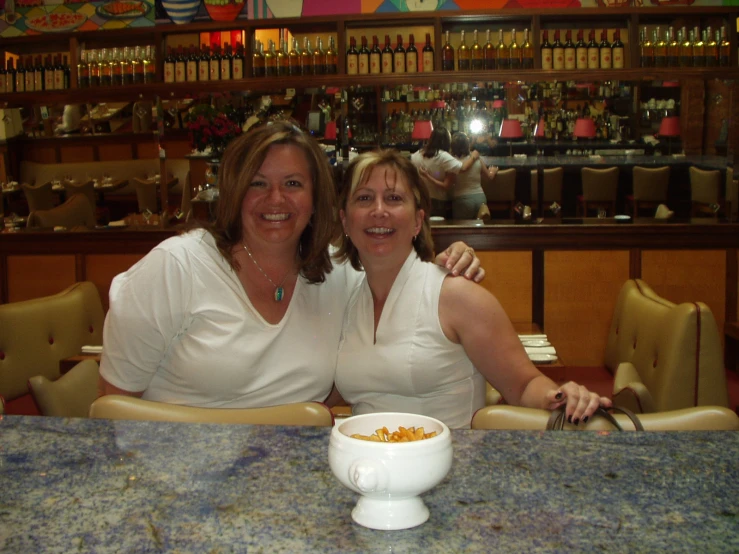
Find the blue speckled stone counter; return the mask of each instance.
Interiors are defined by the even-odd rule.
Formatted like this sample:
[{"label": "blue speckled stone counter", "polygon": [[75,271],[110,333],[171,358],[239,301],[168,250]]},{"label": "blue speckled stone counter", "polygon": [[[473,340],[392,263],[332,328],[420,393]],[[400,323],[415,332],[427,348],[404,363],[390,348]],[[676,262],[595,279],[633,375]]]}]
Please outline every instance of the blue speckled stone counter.
[{"label": "blue speckled stone counter", "polygon": [[6,416],[0,420],[0,551],[12,553],[59,552],[429,552],[738,552],[739,540],[739,432],[667,433],[503,432],[453,431],[454,464],[446,480],[423,497],[431,512],[430,521],[415,529],[391,532],[371,531],[353,523],[349,514],[357,496],[336,481],[327,464],[329,429],[158,423]]}]

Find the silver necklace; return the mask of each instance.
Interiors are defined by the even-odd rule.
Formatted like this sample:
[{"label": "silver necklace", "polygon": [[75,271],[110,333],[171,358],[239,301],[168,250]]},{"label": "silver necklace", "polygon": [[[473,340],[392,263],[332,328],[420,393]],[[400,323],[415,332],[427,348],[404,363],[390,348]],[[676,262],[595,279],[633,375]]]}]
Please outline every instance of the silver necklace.
[{"label": "silver necklace", "polygon": [[269,281],[271,285],[275,287],[274,296],[274,300],[278,302],[282,301],[284,297],[284,290],[283,286],[285,282],[291,273],[290,270],[278,285],[271,279],[261,267],[251,253],[245,242],[242,242],[242,245],[249,257],[256,267],[265,278]]}]

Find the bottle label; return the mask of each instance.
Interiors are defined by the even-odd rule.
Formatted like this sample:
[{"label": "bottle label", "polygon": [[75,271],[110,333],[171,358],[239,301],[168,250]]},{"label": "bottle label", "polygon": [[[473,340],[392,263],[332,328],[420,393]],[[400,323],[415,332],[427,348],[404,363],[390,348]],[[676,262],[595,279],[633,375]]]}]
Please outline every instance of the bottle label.
[{"label": "bottle label", "polygon": [[186,81],[191,82],[197,81],[198,74],[197,71],[197,64],[195,60],[187,62],[186,71]]},{"label": "bottle label", "polygon": [[221,70],[221,80],[231,80],[231,69],[230,60],[227,58],[221,60],[220,68]]},{"label": "bottle label", "polygon": [[64,74],[63,70],[58,69],[54,71],[54,89],[60,90],[64,89]]},{"label": "bottle label", "polygon": [[238,80],[243,79],[243,61],[239,58],[234,58],[232,66],[233,78],[234,80]]},{"label": "bottle label", "polygon": [[576,53],[574,48],[565,48],[564,65],[565,69],[576,69]]},{"label": "bottle label", "polygon": [[382,54],[382,73],[393,73],[393,58],[392,54],[388,52]]},{"label": "bottle label", "polygon": [[15,81],[16,83],[16,92],[25,92],[25,87],[24,74],[22,73],[16,73]]},{"label": "bottle label", "polygon": [[34,88],[36,91],[40,91],[44,90],[44,76],[41,71],[36,71],[34,75]]},{"label": "bottle label", "polygon": [[358,72],[358,56],[354,54],[347,55],[347,74],[352,75],[356,75]]},{"label": "bottle label", "polygon": [[404,53],[399,53],[394,55],[394,73],[405,73],[406,67],[406,58]]},{"label": "bottle label", "polygon": [[379,74],[381,71],[381,55],[376,53],[370,55],[370,74]]},{"label": "bottle label", "polygon": [[553,68],[552,61],[552,50],[547,48],[541,51],[542,57],[542,69],[549,70]]},{"label": "bottle label", "polygon": [[175,65],[175,82],[184,82],[186,78],[185,66],[185,62],[177,62]]},{"label": "bottle label", "polygon": [[166,83],[170,83],[174,82],[174,64],[170,62],[164,64],[164,80]]},{"label": "bottle label", "polygon": [[406,54],[406,71],[409,73],[415,73],[418,71],[417,58],[417,53],[411,52]]},{"label": "bottle label", "polygon": [[31,71],[28,71],[25,75],[25,88],[27,92],[33,92],[34,90],[34,80],[35,72]]},{"label": "bottle label", "polygon": [[[53,90],[54,88],[54,75],[52,71],[48,70],[47,70],[44,77],[44,89],[47,90]],[[2,86],[1,88],[0,86],[0,90],[3,90]]]},{"label": "bottle label", "polygon": [[599,69],[599,52],[598,48],[588,48],[588,69]]},{"label": "bottle label", "polygon": [[7,88],[6,81],[6,74],[0,74],[0,92],[6,92],[6,86]]},{"label": "bottle label", "polygon": [[600,51],[600,67],[604,69],[608,69],[612,67],[611,64],[612,59],[611,56],[611,48],[602,48]]},{"label": "bottle label", "polygon": [[576,55],[576,69],[586,69],[588,66],[588,57],[586,48],[578,48]]},{"label": "bottle label", "polygon": [[358,55],[358,73],[365,75],[369,73],[369,58],[366,54]]},{"label": "bottle label", "polygon": [[564,48],[553,48],[553,68],[556,70],[564,68]]},{"label": "bottle label", "polygon": [[434,64],[434,56],[433,52],[423,52],[423,69],[422,67],[423,72],[433,72]]},{"label": "bottle label", "polygon": [[624,52],[623,48],[612,48],[612,64],[613,68],[620,69],[624,68]]},{"label": "bottle label", "polygon": [[210,71],[209,80],[220,80],[220,65],[218,60],[210,60]]},{"label": "bottle label", "polygon": [[206,61],[200,61],[198,68],[198,81],[209,81],[209,63]]}]

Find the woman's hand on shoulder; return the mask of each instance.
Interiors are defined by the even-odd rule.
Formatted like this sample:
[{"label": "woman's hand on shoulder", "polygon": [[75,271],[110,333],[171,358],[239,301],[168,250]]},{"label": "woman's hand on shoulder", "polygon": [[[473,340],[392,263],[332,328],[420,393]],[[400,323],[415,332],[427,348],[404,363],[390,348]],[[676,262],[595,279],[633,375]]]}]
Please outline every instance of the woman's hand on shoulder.
[{"label": "woman's hand on shoulder", "polygon": [[485,270],[481,266],[480,260],[476,255],[474,250],[461,241],[456,241],[445,250],[437,255],[435,263],[450,270],[453,276],[463,275],[467,279],[471,280],[477,283],[481,282],[485,277]]},{"label": "woman's hand on shoulder", "polygon": [[571,381],[556,389],[548,391],[546,399],[548,403],[547,409],[552,410],[565,406],[565,415],[568,422],[576,425],[581,422],[586,423],[599,407],[607,408],[612,406],[612,401],[608,398],[589,390],[584,386]]}]

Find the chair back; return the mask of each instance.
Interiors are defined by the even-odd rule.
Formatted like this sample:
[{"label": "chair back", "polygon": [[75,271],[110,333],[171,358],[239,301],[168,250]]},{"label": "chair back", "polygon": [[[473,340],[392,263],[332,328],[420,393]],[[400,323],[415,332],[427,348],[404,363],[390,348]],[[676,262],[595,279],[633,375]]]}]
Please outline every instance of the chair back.
[{"label": "chair back", "polygon": [[99,367],[96,361],[90,359],[83,361],[76,365],[68,372],[54,382],[42,375],[31,377],[28,382],[29,390],[39,411],[43,416],[66,417],[77,417],[84,418],[88,417],[90,406],[98,396]]},{"label": "chair back", "polygon": [[696,406],[728,406],[728,392],[724,367],[721,340],[717,325],[710,308],[702,302],[688,302],[677,305],[661,297],[642,280],[628,280],[619,293],[606,344],[605,367],[615,373],[613,399],[616,404],[638,412],[664,411]]},{"label": "chair back", "polygon": [[513,202],[515,198],[516,172],[516,168],[508,168],[510,169],[499,170],[492,181],[488,179],[483,179],[481,183],[485,195],[488,202]]},{"label": "chair back", "polygon": [[71,197],[65,202],[59,206],[46,210],[42,210],[31,212],[27,219],[27,228],[49,228],[58,226],[62,226],[70,229],[76,227],[81,227],[94,228],[96,224],[94,209],[84,194],[78,194]]},{"label": "chair back", "polygon": [[199,423],[248,424],[286,425],[301,426],[333,426],[333,415],[326,405],[316,402],[297,403],[261,408],[238,409],[222,408],[204,408],[155,402],[134,397],[118,395],[106,395],[94,401],[89,412],[90,417],[97,418],[149,421],[165,421]]},{"label": "chair back", "polygon": [[635,201],[666,202],[670,173],[670,168],[667,166],[656,168],[649,168],[638,166],[634,166],[633,171],[633,196]]},{"label": "chair back", "polygon": [[143,180],[138,178],[134,178],[134,183],[138,205],[138,211],[141,212],[148,210],[153,213],[159,213],[157,196],[158,184],[155,180]]},{"label": "chair back", "polygon": [[89,180],[81,183],[72,183],[65,181],[63,185],[68,199],[76,195],[83,195],[89,202],[92,208],[94,209],[96,205],[96,200],[93,180]]},{"label": "chair back", "polygon": [[[646,431],[704,431],[739,430],[739,416],[728,408],[717,406],[702,406],[676,410],[637,415]],[[499,430],[545,430],[551,413],[547,410],[505,405],[495,405],[482,408],[474,414],[471,424],[472,429]],[[612,431],[616,428],[604,418],[599,416],[595,416],[586,423],[577,425],[565,423],[563,427],[567,430],[596,431]],[[616,413],[612,415],[625,431],[634,431],[633,423],[625,415]]]},{"label": "chair back", "polygon": [[600,169],[584,167],[581,171],[583,198],[586,202],[610,202],[615,204],[617,197],[617,192],[619,175],[619,171],[618,167],[612,167],[604,169]]},{"label": "chair back", "polygon": [[[546,203],[556,202],[561,205],[562,199],[562,192],[564,171],[561,166],[556,168],[543,169],[543,202]],[[531,170],[531,201],[534,202],[538,201],[538,170]]]},{"label": "chair back", "polygon": [[33,185],[24,183],[21,185],[29,208],[29,212],[40,210],[48,210],[54,207],[54,203],[55,197],[51,181],[37,185]]},{"label": "chair back", "polygon": [[691,190],[691,201],[709,204],[719,202],[721,176],[719,170],[704,170],[691,166],[689,170]]},{"label": "chair back", "polygon": [[104,315],[101,300],[96,286],[90,282],[78,282],[56,295],[0,305],[0,351],[3,355],[0,359],[0,394],[10,401],[28,393],[28,380],[33,376],[42,375],[51,381],[59,377],[59,360],[79,354],[83,345],[101,345]]}]

